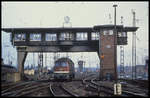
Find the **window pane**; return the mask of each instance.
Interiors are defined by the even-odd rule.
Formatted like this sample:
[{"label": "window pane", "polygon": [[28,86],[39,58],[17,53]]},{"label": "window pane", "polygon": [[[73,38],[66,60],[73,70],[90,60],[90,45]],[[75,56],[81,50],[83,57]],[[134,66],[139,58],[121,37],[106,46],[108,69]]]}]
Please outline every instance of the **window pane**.
[{"label": "window pane", "polygon": [[37,33],[33,33],[35,34],[30,34],[30,41],[41,41],[41,34]]},{"label": "window pane", "polygon": [[15,34],[15,41],[25,41],[26,37],[26,34],[22,33],[18,34]]},{"label": "window pane", "polygon": [[106,31],[103,31],[103,35],[108,35],[108,31],[104,30]]},{"label": "window pane", "polygon": [[95,40],[99,40],[99,32],[94,32],[90,33],[93,34],[91,36],[92,38],[90,39]]},{"label": "window pane", "polygon": [[57,39],[57,35],[55,34],[48,34],[47,32],[46,37],[46,41],[56,41]]},{"label": "window pane", "polygon": [[73,34],[70,32],[63,32],[60,34],[60,38],[58,39],[63,40],[73,40]]},{"label": "window pane", "polygon": [[77,32],[76,35],[76,40],[87,40],[87,32]]},{"label": "window pane", "polygon": [[118,31],[118,37],[121,37],[122,36],[120,31],[119,33]]},{"label": "window pane", "polygon": [[127,33],[125,32],[118,32],[118,37],[127,37]]},{"label": "window pane", "polygon": [[55,66],[59,66],[60,65],[58,61],[56,64],[55,62]]},{"label": "window pane", "polygon": [[67,66],[67,63],[65,62],[61,62],[61,64],[63,67]]},{"label": "window pane", "polygon": [[113,35],[113,30],[109,30],[109,35]]},{"label": "window pane", "polygon": [[65,33],[61,33],[60,36],[60,40],[65,40]]},{"label": "window pane", "polygon": [[126,32],[122,32],[122,36],[125,37],[127,37],[127,33]]}]

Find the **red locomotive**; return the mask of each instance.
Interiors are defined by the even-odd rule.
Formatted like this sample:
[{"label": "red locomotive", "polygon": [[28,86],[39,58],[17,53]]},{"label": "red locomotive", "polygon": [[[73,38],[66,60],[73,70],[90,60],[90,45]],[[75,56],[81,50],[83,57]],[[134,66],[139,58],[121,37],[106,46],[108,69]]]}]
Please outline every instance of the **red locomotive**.
[{"label": "red locomotive", "polygon": [[75,72],[74,65],[73,61],[68,58],[62,58],[58,59],[56,62],[55,60],[55,65],[53,69],[54,75],[54,79],[73,79],[75,76]]}]

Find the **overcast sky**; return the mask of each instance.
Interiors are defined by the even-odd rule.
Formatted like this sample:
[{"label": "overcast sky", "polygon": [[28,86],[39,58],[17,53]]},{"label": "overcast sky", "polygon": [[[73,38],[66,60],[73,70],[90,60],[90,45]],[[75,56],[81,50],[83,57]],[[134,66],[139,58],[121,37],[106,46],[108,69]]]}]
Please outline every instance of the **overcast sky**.
[{"label": "overcast sky", "polygon": [[[139,20],[136,24],[136,26],[140,28],[136,31],[137,35],[137,64],[144,64],[144,57],[148,56],[148,44],[149,40],[148,35],[148,21],[149,9],[148,2],[2,2],[2,28],[9,28],[30,27],[62,27],[64,20],[65,15],[70,17],[70,22],[72,23],[72,27],[92,27],[95,25],[101,25],[110,24],[111,20],[113,24],[114,22],[114,11],[113,4],[118,4],[117,11],[117,25],[120,25],[120,17],[123,16],[123,22],[124,26],[132,26],[132,24],[133,16],[131,10],[134,9],[136,13],[136,19],[140,19]],[[9,34],[6,33],[1,31],[2,33],[2,58],[4,58],[4,62],[6,63],[8,62],[8,58],[9,54],[12,60],[13,58],[13,66],[16,66],[17,64],[16,60],[17,58],[16,48],[11,46],[11,44],[9,41]],[[127,65],[131,63],[132,55],[131,57],[132,45],[132,32],[128,32],[128,45],[125,46],[125,65]],[[94,67],[99,63],[99,60],[96,53],[82,53],[83,56],[85,56],[86,66],[89,67],[91,62]],[[29,64],[30,65],[34,61],[30,58],[33,58],[33,54],[31,52],[27,57],[25,64],[25,66]],[[77,66],[77,58],[81,57],[81,55],[77,54],[69,54],[70,56]],[[118,45],[118,65],[120,60],[119,55],[120,57],[120,50]],[[54,55],[49,53],[49,58]],[[92,56],[96,58],[94,59],[88,58]],[[111,14],[111,19],[109,19],[109,14]],[[36,55],[35,58],[37,57]]]}]

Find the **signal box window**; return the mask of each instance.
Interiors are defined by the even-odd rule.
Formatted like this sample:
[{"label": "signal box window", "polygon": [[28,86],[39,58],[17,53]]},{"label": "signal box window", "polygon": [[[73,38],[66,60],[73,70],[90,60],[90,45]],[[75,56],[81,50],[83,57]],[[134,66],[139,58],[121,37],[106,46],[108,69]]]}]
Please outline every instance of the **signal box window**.
[{"label": "signal box window", "polygon": [[118,32],[118,37],[127,37],[127,33],[125,32]]},{"label": "signal box window", "polygon": [[17,41],[25,41],[26,37],[26,34],[22,33],[18,34],[13,35],[15,36],[14,40]]},{"label": "signal box window", "polygon": [[62,32],[60,35],[60,40],[73,40],[73,34],[70,32]]},{"label": "signal box window", "polygon": [[99,40],[99,32],[94,32],[90,33],[93,34],[91,36],[92,38],[90,39],[95,40]]},{"label": "signal box window", "polygon": [[113,30],[105,30],[104,32],[103,30],[103,35],[113,35]]},{"label": "signal box window", "polygon": [[77,32],[76,35],[76,40],[87,40],[87,32]]},{"label": "signal box window", "polygon": [[113,35],[113,30],[109,30],[109,35]]},{"label": "signal box window", "polygon": [[57,39],[57,35],[55,34],[48,34],[47,32],[46,37],[46,41],[56,41]]},{"label": "signal box window", "polygon": [[30,34],[30,41],[41,41],[41,34],[37,33],[34,33]]}]

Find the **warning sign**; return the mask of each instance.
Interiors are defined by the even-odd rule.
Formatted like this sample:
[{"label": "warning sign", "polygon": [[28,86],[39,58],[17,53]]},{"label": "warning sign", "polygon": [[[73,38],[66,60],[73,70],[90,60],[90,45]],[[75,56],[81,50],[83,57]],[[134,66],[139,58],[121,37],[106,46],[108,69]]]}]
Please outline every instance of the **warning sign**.
[{"label": "warning sign", "polygon": [[100,58],[103,59],[104,59],[104,55],[101,55]]},{"label": "warning sign", "polygon": [[122,93],[122,91],[121,84],[119,83],[115,84],[114,85],[114,95],[121,95]]}]

